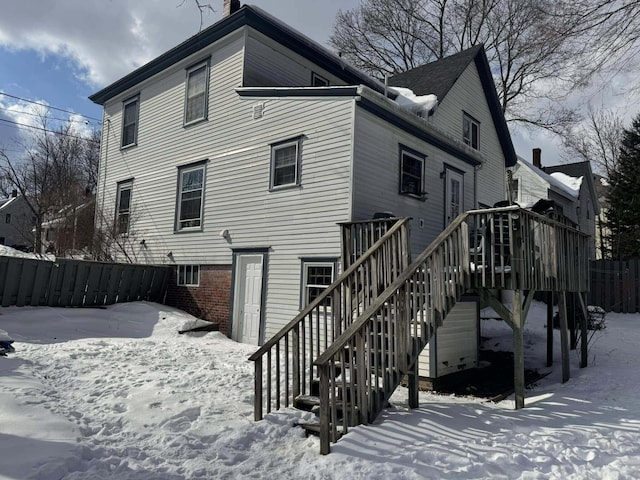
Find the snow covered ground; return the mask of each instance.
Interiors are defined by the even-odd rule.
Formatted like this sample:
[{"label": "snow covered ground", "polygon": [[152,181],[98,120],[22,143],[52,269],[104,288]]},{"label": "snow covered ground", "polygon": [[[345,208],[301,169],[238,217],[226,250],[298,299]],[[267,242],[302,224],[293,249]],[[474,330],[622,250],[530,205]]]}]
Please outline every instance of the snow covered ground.
[{"label": "snow covered ground", "polygon": [[[269,415],[263,422],[253,422],[253,365],[246,360],[255,347],[235,343],[218,333],[176,334],[194,318],[178,311],[152,303],[131,303],[100,309],[0,308],[0,327],[13,336],[16,352],[0,359],[0,479],[191,479],[264,478],[339,479],[502,478],[506,479],[579,478],[617,479],[640,478],[640,315],[607,315],[607,329],[596,336],[589,353],[590,367],[579,370],[577,353],[572,351],[572,380],[561,385],[558,350],[554,371],[527,393],[527,408],[514,412],[512,398],[496,404],[474,399],[421,393],[419,410],[407,411],[402,388],[393,398],[395,406],[384,413],[374,425],[357,427],[332,447],[332,454],[320,457],[318,438],[305,438],[301,429],[291,426],[301,417],[310,415],[291,410]],[[528,367],[544,364],[544,306],[533,304],[526,334]],[[501,322],[483,321],[483,335],[491,335],[490,347],[510,349],[510,330]]]}]

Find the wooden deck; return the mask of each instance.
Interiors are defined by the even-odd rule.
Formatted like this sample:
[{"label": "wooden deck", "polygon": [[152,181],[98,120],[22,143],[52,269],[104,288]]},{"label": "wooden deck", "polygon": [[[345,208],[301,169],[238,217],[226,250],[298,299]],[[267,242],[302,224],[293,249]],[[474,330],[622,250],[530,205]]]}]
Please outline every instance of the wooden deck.
[{"label": "wooden deck", "polygon": [[[564,292],[586,292],[589,288],[587,236],[556,221],[516,207],[465,212],[454,220],[427,249],[410,262],[408,219],[400,219],[342,224],[344,273],[320,296],[250,358],[255,362],[255,420],[261,419],[264,411],[291,405],[302,395],[317,396],[320,414],[321,453],[328,453],[333,442],[355,425],[373,421],[406,374],[409,379],[409,405],[418,407],[418,356],[463,293],[474,292],[495,309],[514,330],[514,352],[516,408],[524,407],[523,325],[534,291]],[[495,291],[512,289],[515,308],[510,309],[501,304]],[[568,366],[568,341],[566,337],[566,317],[563,313],[563,372]]]}]

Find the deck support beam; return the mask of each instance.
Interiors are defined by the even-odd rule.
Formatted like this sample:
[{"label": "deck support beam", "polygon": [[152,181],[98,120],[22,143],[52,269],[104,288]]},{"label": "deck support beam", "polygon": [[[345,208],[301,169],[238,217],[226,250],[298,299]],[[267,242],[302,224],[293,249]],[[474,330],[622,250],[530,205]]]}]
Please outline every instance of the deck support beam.
[{"label": "deck support beam", "polygon": [[562,383],[567,382],[570,378],[570,355],[567,314],[566,297],[566,292],[562,290],[559,294],[559,308],[560,330],[561,347],[562,367]]},{"label": "deck support beam", "polygon": [[580,292],[577,293],[582,311],[583,320],[581,323],[581,333],[580,337],[581,341],[581,357],[580,368],[586,368],[588,361],[588,310],[586,305],[585,298],[586,293]]},{"label": "deck support beam", "polygon": [[523,294],[522,290],[514,290],[513,295],[513,311],[512,315],[513,323],[513,333],[514,377],[515,409],[522,409],[525,405],[525,384],[524,361],[524,343],[523,334],[525,315],[523,304]]},{"label": "deck support beam", "polygon": [[547,294],[547,333],[546,337],[547,339],[547,349],[546,356],[547,354],[546,365],[547,367],[551,367],[553,364],[554,330],[553,321],[553,301],[554,293],[550,290]]},{"label": "deck support beam", "polygon": [[418,369],[419,361],[418,356],[413,364],[409,369],[407,377],[408,381],[408,404],[410,409],[418,408],[419,404],[418,392],[419,390],[419,374]]}]

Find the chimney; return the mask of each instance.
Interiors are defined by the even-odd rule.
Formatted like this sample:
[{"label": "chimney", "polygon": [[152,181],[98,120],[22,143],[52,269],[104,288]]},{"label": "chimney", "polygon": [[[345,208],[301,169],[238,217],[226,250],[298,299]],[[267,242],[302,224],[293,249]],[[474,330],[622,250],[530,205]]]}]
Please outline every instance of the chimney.
[{"label": "chimney", "polygon": [[541,161],[541,149],[539,148],[533,148],[533,165],[538,168],[540,169],[542,168]]},{"label": "chimney", "polygon": [[224,0],[223,9],[223,18],[225,18],[231,15],[240,9],[240,1],[238,0]]},{"label": "chimney", "polygon": [[15,189],[13,189],[11,193],[11,195],[13,198],[17,197],[17,190]]}]

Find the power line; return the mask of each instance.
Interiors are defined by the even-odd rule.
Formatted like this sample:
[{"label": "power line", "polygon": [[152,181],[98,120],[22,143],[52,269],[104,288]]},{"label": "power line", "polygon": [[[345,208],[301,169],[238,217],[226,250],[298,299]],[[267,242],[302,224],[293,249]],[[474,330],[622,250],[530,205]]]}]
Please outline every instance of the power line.
[{"label": "power line", "polygon": [[[51,117],[47,116],[46,119],[56,120],[59,121],[75,123],[84,124],[94,124],[94,122],[85,121],[81,120],[73,120],[55,117]],[[41,115],[35,113],[25,112],[24,111],[16,112],[9,108],[4,107],[0,107],[0,110],[3,110],[12,112],[17,113],[21,115],[26,115],[36,117],[41,117]]]},{"label": "power line", "polygon": [[45,132],[77,139],[94,143],[100,143],[88,138],[64,133],[51,130],[45,128],[39,127],[17,122],[4,119],[0,119],[0,122],[4,122],[10,124],[17,127],[18,126],[34,129]]},{"label": "power line", "polygon": [[43,103],[30,100],[20,97],[2,92],[0,92],[0,96],[1,95],[25,102],[30,103],[66,113],[73,115],[78,115],[88,119],[94,120],[102,123],[102,120],[97,118],[85,115],[79,113],[48,105]]}]

